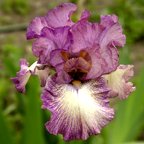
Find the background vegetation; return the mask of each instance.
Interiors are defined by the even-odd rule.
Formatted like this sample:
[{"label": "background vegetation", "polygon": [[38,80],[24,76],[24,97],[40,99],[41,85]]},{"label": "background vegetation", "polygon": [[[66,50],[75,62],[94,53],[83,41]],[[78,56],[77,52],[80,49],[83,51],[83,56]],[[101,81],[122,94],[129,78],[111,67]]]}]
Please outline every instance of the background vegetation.
[{"label": "background vegetation", "polygon": [[19,60],[21,57],[26,58],[32,63],[36,58],[32,56],[31,47],[32,41],[30,42],[26,41],[25,35],[26,31],[25,28],[32,18],[39,15],[45,15],[48,9],[52,8],[62,2],[68,2],[68,0],[29,0],[1,0],[0,3],[0,143],[3,144],[117,144],[121,143],[128,144],[133,144],[144,143],[144,0],[79,0],[71,0],[71,2],[77,3],[79,7],[77,16],[81,10],[85,8],[91,11],[91,21],[95,21],[99,19],[99,14],[109,14],[113,13],[117,14],[124,29],[124,32],[127,36],[127,43],[125,47],[120,50],[120,62],[126,64],[135,64],[135,76],[133,81],[137,88],[135,92],[125,101],[119,101],[114,104],[116,110],[116,114],[115,118],[108,126],[103,129],[101,134],[97,136],[92,136],[86,141],[80,141],[64,142],[61,136],[55,136],[51,135],[45,130],[44,123],[49,119],[50,113],[41,109],[40,90],[38,79],[35,77],[31,78],[27,86],[27,91],[25,95],[19,93],[15,90],[14,86],[10,80],[10,77],[14,77],[19,69]]}]

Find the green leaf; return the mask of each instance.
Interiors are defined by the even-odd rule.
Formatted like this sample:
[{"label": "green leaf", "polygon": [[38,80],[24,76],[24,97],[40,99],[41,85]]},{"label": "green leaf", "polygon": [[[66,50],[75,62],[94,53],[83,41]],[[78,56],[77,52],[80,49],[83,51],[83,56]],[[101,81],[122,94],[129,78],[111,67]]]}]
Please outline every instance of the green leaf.
[{"label": "green leaf", "polygon": [[2,113],[1,108],[0,110],[0,143],[3,144],[14,144],[14,142],[12,138],[12,136],[8,128],[7,123],[3,114]]},{"label": "green leaf", "polygon": [[40,102],[39,83],[36,78],[31,78],[27,89],[26,98],[26,113],[24,127],[24,136],[22,140],[22,143],[25,144],[43,144],[45,143],[44,139],[43,135],[44,136],[43,132],[44,130],[44,126],[42,121],[41,108]]}]

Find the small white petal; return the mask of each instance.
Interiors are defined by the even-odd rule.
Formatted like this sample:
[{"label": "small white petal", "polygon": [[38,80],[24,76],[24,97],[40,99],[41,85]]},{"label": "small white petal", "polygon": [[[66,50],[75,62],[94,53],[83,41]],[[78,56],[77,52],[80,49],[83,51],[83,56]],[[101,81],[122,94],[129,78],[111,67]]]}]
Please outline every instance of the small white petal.
[{"label": "small white petal", "polygon": [[131,82],[128,82],[128,81],[133,75],[134,74],[133,69],[133,65],[119,65],[117,69],[115,69],[117,70],[109,74],[102,76],[106,79],[108,83],[108,85],[111,89],[111,94],[112,98],[113,96],[117,96],[121,99],[127,98],[130,93],[135,90],[135,88]]}]

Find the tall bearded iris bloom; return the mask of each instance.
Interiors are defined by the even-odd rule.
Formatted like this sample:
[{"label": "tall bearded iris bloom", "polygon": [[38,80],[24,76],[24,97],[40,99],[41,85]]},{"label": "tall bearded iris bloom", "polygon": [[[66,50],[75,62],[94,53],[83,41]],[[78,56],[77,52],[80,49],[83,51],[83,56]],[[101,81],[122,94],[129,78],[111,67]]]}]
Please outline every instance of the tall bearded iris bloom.
[{"label": "tall bearded iris bloom", "polygon": [[[83,11],[80,19],[75,24],[70,18],[73,13],[77,9],[75,4],[69,3],[65,3],[49,11],[46,16],[34,18],[27,29],[27,39],[35,39],[32,48],[33,54],[37,57],[37,61],[29,67],[27,61],[23,59],[20,61],[21,68],[16,77],[12,79],[15,84],[18,91],[23,92],[25,91],[25,86],[28,80],[31,75],[38,75],[41,81],[41,85],[43,88],[41,98],[43,103],[42,108],[47,109],[51,112],[51,119],[46,123],[46,127],[49,132],[55,135],[62,134],[65,140],[82,139],[86,139],[91,135],[100,133],[101,129],[113,119],[114,115],[114,109],[110,107],[109,103],[112,98],[117,97],[124,100],[135,88],[129,80],[133,75],[133,65],[125,65],[119,64],[118,53],[117,47],[124,47],[126,37],[122,32],[122,28],[118,21],[118,17],[115,15],[102,15],[99,23],[92,23],[88,21],[90,15],[88,11]],[[55,71],[52,75],[51,73],[51,68]]]}]

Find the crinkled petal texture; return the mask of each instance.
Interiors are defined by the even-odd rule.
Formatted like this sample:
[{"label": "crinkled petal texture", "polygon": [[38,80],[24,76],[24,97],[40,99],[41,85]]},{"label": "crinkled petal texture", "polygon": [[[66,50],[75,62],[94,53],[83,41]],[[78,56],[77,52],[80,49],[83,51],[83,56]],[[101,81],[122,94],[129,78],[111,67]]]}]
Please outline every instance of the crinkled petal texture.
[{"label": "crinkled petal texture", "polygon": [[48,28],[44,28],[41,33],[42,33],[42,37],[41,37],[37,39],[36,40],[33,44],[33,49],[32,47],[34,55],[38,57],[39,59],[39,61],[38,62],[42,64],[49,64],[49,63],[51,59],[55,59],[57,57],[50,56],[51,52],[55,50],[61,49],[68,50],[68,49],[72,42],[72,36],[69,30],[69,27],[68,26],[64,27],[61,27],[53,29],[55,30]]},{"label": "crinkled petal texture", "polygon": [[98,77],[103,74],[112,72],[113,71],[117,68],[118,64],[118,52],[116,48],[116,46],[124,46],[125,42],[125,35],[122,34],[122,29],[115,15],[110,16],[110,15],[106,16],[102,16],[100,24],[96,23],[92,24],[88,22],[84,21],[80,21],[74,25],[72,27],[72,32],[74,41],[72,45],[71,50],[73,53],[77,53],[81,50],[85,50],[88,52],[92,59],[92,67],[90,71],[87,76],[87,79],[93,79]]},{"label": "crinkled petal texture", "polygon": [[110,96],[112,97],[117,96],[121,99],[123,99],[127,98],[130,93],[135,90],[135,88],[132,83],[133,82],[129,82],[129,80],[133,75],[134,71],[133,73],[133,65],[119,65],[116,71],[113,72],[109,74],[102,76],[107,80],[109,88],[111,88]]},{"label": "crinkled petal texture", "polygon": [[101,15],[101,20],[100,25],[104,27],[104,30],[102,34],[101,33],[100,41],[101,47],[104,48],[109,44],[113,44],[115,46],[123,47],[125,43],[126,38],[124,34],[122,32],[122,28],[120,24],[118,22],[118,17],[115,15],[103,15],[102,17]]},{"label": "crinkled petal texture", "polygon": [[56,84],[50,77],[48,81],[42,95],[43,107],[51,111],[52,115],[50,121],[46,123],[46,127],[50,133],[55,134],[53,135],[61,134],[63,135],[65,140],[82,139],[86,139],[91,135],[100,133],[102,127],[106,125],[112,119],[114,115],[114,111],[113,109],[109,107],[109,102],[107,98],[108,96],[109,89],[107,89],[103,80],[101,79],[96,80],[98,81],[90,81],[82,85],[78,88],[74,87],[73,85],[63,84]]},{"label": "crinkled petal texture", "polygon": [[73,23],[70,19],[71,14],[77,9],[76,5],[75,5],[71,3],[66,3],[62,4],[55,8],[49,11],[47,15],[43,17],[37,17],[34,19],[32,21],[27,29],[27,39],[38,38],[41,34],[41,30],[45,27],[54,28],[66,26],[70,26],[74,24]]},{"label": "crinkled petal texture", "polygon": [[[13,81],[15,85],[17,90],[20,92],[24,93],[25,91],[25,86],[27,83],[31,75],[31,74],[30,70],[28,66],[29,64],[25,59],[21,59],[20,62],[20,70],[21,71],[17,72],[17,76],[14,78],[12,78],[12,82]],[[34,71],[33,66],[31,70],[32,71]],[[34,66],[36,64],[35,62]]]},{"label": "crinkled petal texture", "polygon": [[42,68],[43,66],[39,64],[37,64],[37,61],[33,63],[30,67],[29,66],[28,68],[29,64],[26,60],[27,59],[21,59],[20,62],[20,70],[21,71],[17,72],[17,76],[13,78],[10,79],[14,82],[16,88],[19,92],[24,93],[25,91],[25,87],[31,75],[38,75],[39,78],[41,82],[41,86],[45,86],[47,78],[49,74],[49,68],[47,67]]},{"label": "crinkled petal texture", "polygon": [[92,63],[91,66],[91,68],[87,75],[85,79],[94,79],[106,73],[108,73],[115,70],[118,64],[118,53],[116,48],[108,49],[104,51],[102,51],[100,47],[98,46],[100,45],[96,45],[92,48],[88,48],[84,50],[90,55]]},{"label": "crinkled petal texture", "polygon": [[46,19],[50,27],[57,28],[55,27],[69,26],[73,25],[73,23],[70,18],[73,12],[76,11],[77,7],[75,4],[69,3],[64,3],[60,5],[59,6],[49,11],[46,17]]},{"label": "crinkled petal texture", "polygon": [[27,39],[31,39],[40,37],[41,33],[41,31],[44,27],[48,27],[47,21],[46,21],[45,17],[35,17],[31,22],[27,29],[27,34],[26,32]]},{"label": "crinkled petal texture", "polygon": [[69,74],[65,72],[63,68],[65,66],[62,64],[60,64],[56,66],[56,76],[54,77],[54,81],[59,84],[66,84],[70,83],[72,79]]}]

